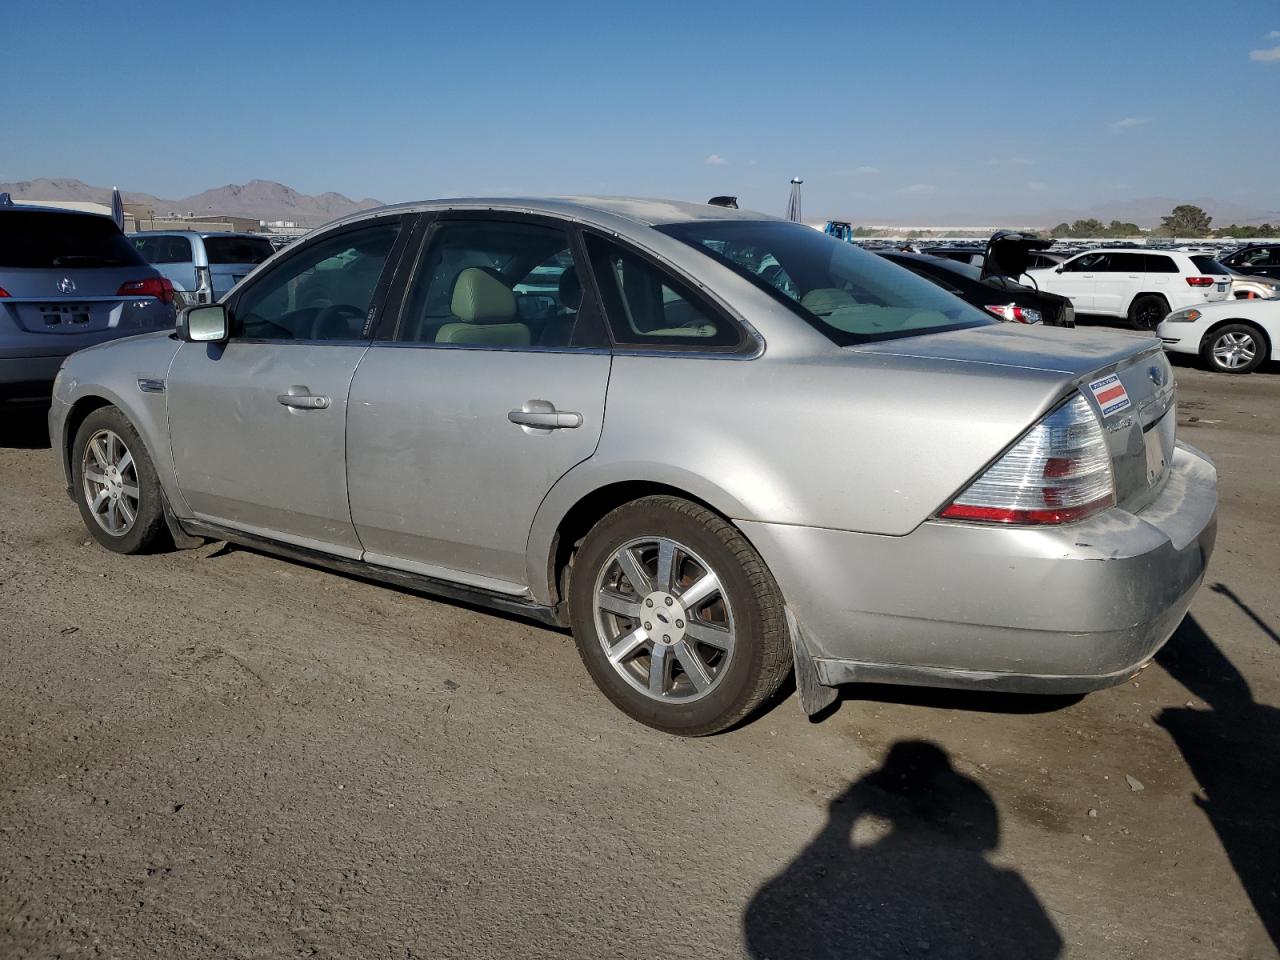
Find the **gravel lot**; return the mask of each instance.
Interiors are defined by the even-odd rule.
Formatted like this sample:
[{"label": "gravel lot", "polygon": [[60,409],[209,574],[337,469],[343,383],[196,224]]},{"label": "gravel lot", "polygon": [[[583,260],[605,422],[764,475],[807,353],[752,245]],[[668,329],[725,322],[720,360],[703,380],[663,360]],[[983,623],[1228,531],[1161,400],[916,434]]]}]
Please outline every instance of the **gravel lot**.
[{"label": "gravel lot", "polygon": [[1217,459],[1223,495],[1217,555],[1190,615],[1157,663],[1135,682],[1075,700],[963,695],[892,688],[850,689],[827,717],[811,723],[790,698],[735,733],[684,742],[630,723],[592,687],[566,634],[225,546],[131,559],[92,546],[62,486],[39,416],[0,415],[0,957],[779,957],[972,956],[975,938],[984,957],[1273,958],[1280,935],[1280,545],[1280,364],[1267,372],[1235,379],[1180,365],[1180,435]]}]

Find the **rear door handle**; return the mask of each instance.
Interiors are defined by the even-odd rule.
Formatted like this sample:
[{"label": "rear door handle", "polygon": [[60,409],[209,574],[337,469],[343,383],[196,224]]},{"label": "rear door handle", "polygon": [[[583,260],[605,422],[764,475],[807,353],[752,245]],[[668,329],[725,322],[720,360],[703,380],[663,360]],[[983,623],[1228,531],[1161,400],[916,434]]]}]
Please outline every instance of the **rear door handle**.
[{"label": "rear door handle", "polygon": [[508,411],[507,417],[510,422],[524,427],[540,430],[571,429],[581,426],[583,419],[580,413],[567,411],[558,411],[552,403],[542,400],[531,400],[524,403],[521,409]]},{"label": "rear door handle", "polygon": [[276,399],[280,404],[293,409],[306,410],[327,409],[330,405],[330,397],[311,394],[308,387],[295,385],[290,387],[287,393],[278,395]]}]

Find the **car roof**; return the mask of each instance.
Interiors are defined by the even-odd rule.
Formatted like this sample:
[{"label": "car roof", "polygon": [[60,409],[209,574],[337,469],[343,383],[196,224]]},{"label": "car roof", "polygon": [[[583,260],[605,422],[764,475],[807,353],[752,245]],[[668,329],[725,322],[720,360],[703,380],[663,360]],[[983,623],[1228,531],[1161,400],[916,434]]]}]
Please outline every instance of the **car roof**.
[{"label": "car roof", "polygon": [[391,213],[416,213],[446,210],[515,212],[547,215],[606,226],[619,221],[648,226],[696,221],[713,221],[736,220],[741,221],[782,220],[773,216],[753,211],[728,208],[704,203],[646,198],[618,197],[566,196],[541,198],[531,197],[459,198],[409,202],[369,209],[332,221],[327,227]]},{"label": "car roof", "polygon": [[269,239],[268,235],[245,232],[184,230],[149,230],[147,231],[139,231],[129,234],[130,237],[135,236],[197,236],[204,238],[231,237],[261,239]]}]

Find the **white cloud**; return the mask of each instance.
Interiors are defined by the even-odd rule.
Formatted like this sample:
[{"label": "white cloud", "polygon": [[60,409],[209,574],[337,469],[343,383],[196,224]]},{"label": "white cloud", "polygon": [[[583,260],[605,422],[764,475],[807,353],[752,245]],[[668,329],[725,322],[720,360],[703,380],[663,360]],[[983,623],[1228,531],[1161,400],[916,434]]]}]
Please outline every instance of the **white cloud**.
[{"label": "white cloud", "polygon": [[935,193],[938,189],[935,185],[923,183],[916,183],[904,187],[901,192],[907,194],[928,194]]},{"label": "white cloud", "polygon": [[1271,40],[1280,40],[1280,30],[1273,30],[1266,35],[1266,39]]},{"label": "white cloud", "polygon": [[1250,51],[1249,56],[1250,60],[1260,62],[1280,62],[1280,45],[1266,49],[1258,49]]},{"label": "white cloud", "polygon": [[1039,193],[1045,191],[1047,188],[1047,184],[1040,181],[1031,181],[1027,186],[1028,191],[1034,193]]},{"label": "white cloud", "polygon": [[727,165],[728,161],[723,157],[712,152],[704,161],[704,165],[716,166]]},{"label": "white cloud", "polygon": [[1108,125],[1112,133],[1121,133],[1130,129],[1148,124],[1150,121],[1146,118],[1127,117],[1113,122]]}]

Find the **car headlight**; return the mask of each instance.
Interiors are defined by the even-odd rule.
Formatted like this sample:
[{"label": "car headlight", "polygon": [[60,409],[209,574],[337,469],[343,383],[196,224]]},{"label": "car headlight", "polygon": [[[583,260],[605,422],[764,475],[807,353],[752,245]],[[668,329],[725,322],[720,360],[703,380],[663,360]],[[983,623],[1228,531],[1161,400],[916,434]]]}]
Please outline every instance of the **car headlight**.
[{"label": "car headlight", "polygon": [[1188,308],[1171,313],[1165,318],[1165,322],[1193,322],[1199,319],[1202,315],[1200,311],[1194,308]]}]

